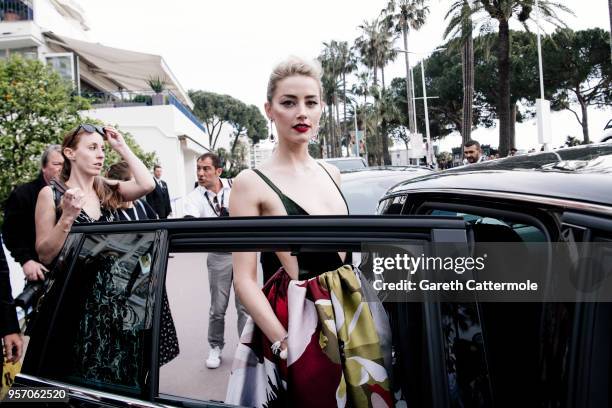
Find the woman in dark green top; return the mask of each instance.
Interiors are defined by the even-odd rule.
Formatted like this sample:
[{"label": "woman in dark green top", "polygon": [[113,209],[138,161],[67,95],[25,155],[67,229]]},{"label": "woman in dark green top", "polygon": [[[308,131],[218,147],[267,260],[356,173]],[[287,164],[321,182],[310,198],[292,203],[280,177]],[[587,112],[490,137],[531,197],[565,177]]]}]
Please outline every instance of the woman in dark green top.
[{"label": "woman in dark green top", "polygon": [[[335,406],[340,405],[359,406],[383,399],[390,406],[392,400],[379,346],[379,339],[368,304],[363,299],[360,280],[351,266],[345,266],[347,253],[305,254],[293,256],[288,252],[262,253],[262,261],[267,279],[263,291],[257,283],[257,253],[234,252],[233,257],[235,291],[251,317],[245,327],[236,355],[225,402],[247,406],[275,406],[282,403],[291,406]],[[275,125],[279,141],[270,159],[256,170],[245,170],[235,179],[230,200],[230,216],[269,216],[348,215],[348,207],[339,188],[340,172],[334,166],[318,162],[309,155],[308,146],[310,140],[317,137],[322,110],[320,68],[313,63],[293,57],[277,66],[270,77],[265,108],[267,116]],[[363,364],[377,369],[376,378],[363,382]],[[341,333],[332,328],[343,328]],[[340,315],[345,316],[334,322]]]}]

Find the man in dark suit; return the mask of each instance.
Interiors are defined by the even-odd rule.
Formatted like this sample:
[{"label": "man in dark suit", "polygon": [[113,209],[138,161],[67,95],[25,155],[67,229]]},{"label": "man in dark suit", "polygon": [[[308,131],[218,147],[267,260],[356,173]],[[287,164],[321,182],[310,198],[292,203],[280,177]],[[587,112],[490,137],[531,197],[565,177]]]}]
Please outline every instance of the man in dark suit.
[{"label": "man in dark suit", "polygon": [[35,211],[38,195],[41,189],[49,183],[51,179],[59,177],[64,161],[60,145],[49,145],[42,154],[41,161],[41,170],[37,178],[27,183],[19,185],[12,191],[5,203],[4,223],[2,227],[2,233],[5,244],[14,259],[21,264],[25,275],[29,281],[44,280],[44,273],[48,270],[40,263],[35,247],[36,236],[35,219]]},{"label": "man in dark suit", "polygon": [[162,167],[159,165],[154,165],[154,177],[156,185],[154,190],[146,196],[146,199],[149,204],[155,211],[158,215],[160,219],[164,219],[171,215],[172,211],[167,184],[161,179],[162,173]]}]

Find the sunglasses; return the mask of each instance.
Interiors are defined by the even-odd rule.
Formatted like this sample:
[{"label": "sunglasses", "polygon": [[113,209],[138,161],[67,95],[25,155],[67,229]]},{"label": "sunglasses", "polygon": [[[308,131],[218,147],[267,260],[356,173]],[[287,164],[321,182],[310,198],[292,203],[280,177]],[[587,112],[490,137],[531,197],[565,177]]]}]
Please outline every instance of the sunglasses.
[{"label": "sunglasses", "polygon": [[91,124],[80,124],[74,132],[73,137],[77,135],[81,130],[81,129],[89,133],[93,133],[95,132],[99,134],[105,139],[106,139],[106,135],[104,131],[104,128],[100,126]]}]

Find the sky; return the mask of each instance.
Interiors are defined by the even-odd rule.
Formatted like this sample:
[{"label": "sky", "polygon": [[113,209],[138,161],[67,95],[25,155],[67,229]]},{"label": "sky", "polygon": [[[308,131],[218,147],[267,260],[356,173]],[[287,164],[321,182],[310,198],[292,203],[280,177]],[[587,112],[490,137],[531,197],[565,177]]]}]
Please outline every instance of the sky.
[{"label": "sky", "polygon": [[[242,0],[224,1],[202,0],[174,0],[170,1],[150,0],[76,0],[83,8],[91,30],[91,40],[110,46],[162,55],[185,89],[199,89],[228,94],[250,104],[263,105],[268,76],[274,65],[290,55],[314,58],[322,51],[322,42],[334,39],[352,42],[359,34],[358,26],[366,20],[374,19],[386,4],[387,0]],[[445,28],[444,15],[451,0],[429,0],[431,13],[425,26],[410,36],[409,50],[425,54],[443,43],[442,34]],[[566,16],[565,21],[574,29],[593,27],[609,28],[607,0],[559,0],[575,11],[576,17]],[[388,80],[405,72],[402,57],[386,70]],[[398,39],[397,48],[403,48],[403,42]]]},{"label": "sky", "polygon": [[[334,40],[353,42],[360,34],[359,25],[378,16],[388,0],[242,0],[224,1],[202,0],[174,0],[170,1],[150,0],[75,0],[83,7],[90,29],[90,40],[110,46],[161,55],[185,89],[199,89],[230,95],[249,104],[255,104],[263,111],[267,81],[272,68],[279,62],[291,55],[315,59],[323,48],[322,43]],[[452,0],[429,0],[430,12],[426,25],[420,31],[413,31],[409,39],[409,51],[419,53],[411,56],[413,64],[444,42],[442,35],[446,24],[443,18]],[[555,0],[567,5],[576,15],[560,14],[572,29],[599,27],[610,30],[607,0]],[[385,74],[388,83],[395,77],[405,75],[404,58],[399,58],[387,67]],[[396,48],[403,48],[403,40],[397,39]],[[547,26],[544,31],[551,32],[554,28]]]}]

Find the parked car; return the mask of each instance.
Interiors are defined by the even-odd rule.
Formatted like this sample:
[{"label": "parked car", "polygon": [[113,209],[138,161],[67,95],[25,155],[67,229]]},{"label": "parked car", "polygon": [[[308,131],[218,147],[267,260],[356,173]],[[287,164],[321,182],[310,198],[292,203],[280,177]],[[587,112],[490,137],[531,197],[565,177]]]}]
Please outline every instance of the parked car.
[{"label": "parked car", "polygon": [[389,188],[403,181],[424,175],[430,174],[434,171],[426,167],[416,166],[376,166],[345,172],[342,175],[342,180],[341,189],[348,203],[350,214],[354,215],[361,214],[375,214],[379,200]]},{"label": "parked car", "polygon": [[[400,305],[399,309],[412,318],[395,319],[401,330],[410,331],[415,338],[398,352],[401,370],[414,370],[414,362],[423,371],[413,379],[418,382],[412,389],[415,407],[439,403],[443,406],[534,406],[599,407],[612,406],[612,398],[608,385],[612,379],[612,304],[608,302],[492,303],[441,303],[435,310],[437,329],[433,331],[417,318],[426,315],[431,304]],[[400,214],[408,217],[433,216],[459,216],[466,222],[466,229],[475,243],[491,241],[502,242],[533,243],[548,250],[556,243],[562,242],[572,248],[583,248],[582,256],[597,245],[607,245],[601,265],[612,265],[612,144],[595,144],[486,162],[440,172],[402,183],[392,188],[379,202],[379,214]],[[572,257],[551,258],[542,267],[542,273],[552,274],[564,268]],[[586,277],[612,271],[590,271],[586,265],[577,265],[575,273]],[[506,263],[515,262],[517,273],[524,262],[533,260],[527,251],[523,257],[507,258]],[[430,396],[443,391],[439,400]]]},{"label": "parked car", "polygon": [[[421,176],[394,186],[379,200],[378,215],[157,220],[74,226],[53,270],[29,328],[30,338],[21,373],[16,378],[16,386],[59,386],[67,389],[72,407],[162,406],[203,407],[223,406],[217,398],[195,397],[186,393],[184,383],[203,372],[180,371],[175,377],[164,375],[158,364],[164,290],[169,274],[183,274],[197,265],[188,264],[171,271],[169,265],[182,254],[215,251],[350,251],[364,254],[364,243],[402,242],[434,246],[452,244],[464,254],[475,250],[477,244],[490,241],[537,242],[546,249],[554,243],[612,243],[612,196],[610,192],[612,145],[599,144],[511,158]],[[410,407],[611,407],[609,385],[612,380],[612,303],[587,302],[513,303],[443,301],[433,296],[426,302],[386,302],[392,330],[394,396]],[[93,310],[107,313],[110,304],[126,309],[110,313],[105,328],[83,324],[83,318]],[[181,292],[189,318],[208,315],[205,306]],[[81,358],[85,346],[95,344],[96,370]],[[120,342],[125,335],[130,341],[125,353],[108,353],[109,342]],[[187,331],[204,343],[204,331],[191,321]],[[548,258],[542,268],[552,274],[563,259]],[[196,384],[202,392],[221,386],[221,381],[204,381]],[[91,297],[94,287],[105,296]],[[528,261],[528,255],[507,262]],[[171,381],[174,386],[170,391],[162,382]],[[197,284],[188,279],[183,284],[192,287]],[[189,354],[183,357],[191,361],[199,357]],[[179,335],[182,350],[186,340]],[[99,270],[101,263],[112,267]]]},{"label": "parked car", "polygon": [[356,170],[365,168],[369,167],[365,159],[360,157],[342,157],[340,158],[331,158],[323,159],[324,161],[333,165],[337,167],[341,172]]}]

